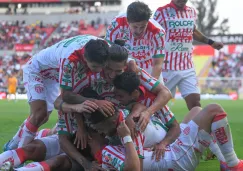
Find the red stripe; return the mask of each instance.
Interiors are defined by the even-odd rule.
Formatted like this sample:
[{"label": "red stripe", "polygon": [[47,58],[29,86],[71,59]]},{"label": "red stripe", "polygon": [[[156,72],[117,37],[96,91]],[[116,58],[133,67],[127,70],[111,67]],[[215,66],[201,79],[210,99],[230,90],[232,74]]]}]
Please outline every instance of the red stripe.
[{"label": "red stripe", "polygon": [[212,122],[216,122],[225,118],[227,115],[226,113],[220,113],[222,114],[217,114],[214,118]]},{"label": "red stripe", "polygon": [[87,76],[86,76],[81,79],[83,80],[81,80],[75,85],[73,89],[75,89],[78,85],[79,87],[79,83],[80,85],[84,80],[88,78]]},{"label": "red stripe", "polygon": [[165,30],[167,30],[167,26],[164,14],[163,10],[167,11],[164,9],[163,8],[161,12],[164,23]]},{"label": "red stripe", "polygon": [[63,72],[64,63],[66,59],[63,59],[62,64],[61,68],[62,66],[61,70],[60,83],[62,86],[62,82]]},{"label": "red stripe", "polygon": [[43,161],[43,162],[38,163],[43,167],[44,170],[42,171],[51,171],[50,167],[47,163]]},{"label": "red stripe", "polygon": [[172,70],[172,62],[173,52],[171,52],[170,57],[170,70]]},{"label": "red stripe", "polygon": [[[110,153],[121,160],[124,161],[124,159],[120,156],[114,153],[114,152],[107,148],[103,149],[107,151]],[[112,148],[111,145],[110,147]],[[113,149],[114,149],[114,148],[113,147]],[[124,154],[123,153],[123,155],[124,155]]]},{"label": "red stripe", "polygon": [[175,61],[174,65],[174,69],[177,70],[177,62],[178,52],[175,52],[175,56],[174,61]]},{"label": "red stripe", "polygon": [[181,63],[182,65],[182,53],[180,53],[180,57],[179,66],[179,70],[182,70]]},{"label": "red stripe", "polygon": [[[136,146],[139,147],[138,139],[136,137],[135,140]],[[137,151],[138,154],[140,154],[140,150],[138,147]]]},{"label": "red stripe", "polygon": [[[113,42],[115,40],[112,40],[113,35],[115,31],[119,29],[119,22],[118,25],[118,26],[111,31],[110,34],[110,41]],[[117,22],[119,21],[115,21]]]},{"label": "red stripe", "polygon": [[22,149],[24,148],[19,148],[15,150],[20,161],[20,163],[22,163],[26,161],[26,154],[24,150]]}]

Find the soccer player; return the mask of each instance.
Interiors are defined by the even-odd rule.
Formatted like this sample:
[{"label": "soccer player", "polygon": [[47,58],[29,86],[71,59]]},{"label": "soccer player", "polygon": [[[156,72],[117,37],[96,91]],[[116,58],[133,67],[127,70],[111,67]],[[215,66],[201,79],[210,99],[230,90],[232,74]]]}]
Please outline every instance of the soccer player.
[{"label": "soccer player", "polygon": [[164,30],[157,22],[150,18],[152,13],[148,6],[145,3],[137,1],[132,3],[128,6],[126,14],[120,15],[114,18],[109,26],[108,26],[105,38],[108,42],[113,42],[117,39],[125,40],[125,46],[129,53],[129,58],[134,59],[139,67],[142,68],[154,77],[154,78],[159,79],[162,71],[162,66],[164,55],[164,48],[165,34]]},{"label": "soccer player", "polygon": [[[59,86],[61,89],[64,100],[67,95],[72,93],[73,86],[78,82],[82,82],[82,78],[86,76],[87,73],[92,72],[100,72],[104,66],[109,56],[108,48],[109,48],[108,44],[103,40],[93,36],[87,35],[83,35],[70,38],[59,42],[52,46],[41,51],[32,57],[23,70],[23,78],[25,87],[27,91],[28,100],[30,107],[30,117],[24,121],[23,126],[18,131],[11,141],[8,142],[5,146],[5,150],[18,148],[32,141],[39,127],[47,121],[50,113],[53,109],[53,104],[59,93]],[[112,104],[103,102],[101,104],[97,99],[96,103],[103,112],[108,107],[112,108]]]},{"label": "soccer player", "polygon": [[12,93],[13,94],[16,102],[16,91],[18,83],[18,81],[14,74],[15,73],[10,73],[8,79],[7,78],[8,93],[8,100],[12,99],[11,98]]},{"label": "soccer player", "polygon": [[196,21],[197,15],[195,9],[191,7],[186,6],[187,0],[172,0],[170,3],[157,9],[154,15],[154,19],[164,28],[166,33],[165,48],[165,55],[162,72],[165,85],[171,90],[173,97],[176,91],[176,87],[178,87],[181,93],[187,104],[189,110],[196,106],[201,106],[200,101],[200,97],[197,80],[192,58],[193,45],[192,44],[193,40],[195,40],[209,45],[213,48],[218,50],[222,48],[224,44],[212,40],[203,35],[196,27]]}]

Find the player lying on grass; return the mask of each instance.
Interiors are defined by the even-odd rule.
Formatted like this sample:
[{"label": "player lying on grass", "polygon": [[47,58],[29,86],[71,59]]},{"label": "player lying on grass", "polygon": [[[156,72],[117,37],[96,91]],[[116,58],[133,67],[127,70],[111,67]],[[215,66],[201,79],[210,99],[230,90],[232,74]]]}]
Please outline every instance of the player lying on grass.
[{"label": "player lying on grass", "polygon": [[[48,120],[49,115],[53,109],[53,104],[59,93],[60,86],[62,90],[63,99],[71,94],[75,84],[78,82],[90,72],[100,72],[104,66],[109,56],[109,45],[103,40],[91,35],[82,35],[63,40],[50,47],[43,50],[33,56],[25,66],[23,70],[23,75],[24,83],[27,93],[29,105],[31,110],[30,117],[26,119],[16,134],[10,142],[5,145],[5,150],[14,149],[28,143],[33,140],[38,129],[38,128]],[[107,106],[112,108],[112,104],[104,101],[101,102],[97,101],[96,103],[99,107],[101,109],[106,112]]]},{"label": "player lying on grass", "polygon": [[[181,129],[181,133],[179,137],[175,142],[166,147],[166,150],[160,150],[164,148],[158,148],[163,145],[157,144],[155,145],[155,153],[150,153],[146,152],[146,156],[144,162],[144,169],[147,170],[152,168],[155,170],[161,168],[167,169],[182,170],[194,170],[199,162],[198,152],[202,153],[205,147],[210,146],[208,145],[214,141],[209,133],[213,133],[214,137],[217,141],[219,148],[220,152],[216,152],[219,159],[225,161],[228,165],[230,170],[236,170],[243,167],[242,162],[239,161],[234,151],[233,146],[232,139],[227,119],[226,114],[222,107],[216,104],[211,104],[203,109],[199,108],[193,108],[185,118],[182,124],[180,125]],[[134,102],[140,101],[140,103],[146,104],[146,105],[153,102],[153,95],[148,93],[149,92],[144,91],[143,87],[139,86],[139,78],[134,73],[128,72],[124,72],[124,73],[116,77],[114,81],[115,89],[115,96],[119,101],[125,105]],[[163,154],[164,158],[161,159],[158,163],[150,158],[147,157],[154,155]],[[154,114],[161,117],[162,111],[161,114]],[[192,165],[188,165],[189,162]],[[190,147],[195,147],[191,149]],[[156,150],[160,152],[156,152]],[[183,164],[188,163],[185,165]]]}]

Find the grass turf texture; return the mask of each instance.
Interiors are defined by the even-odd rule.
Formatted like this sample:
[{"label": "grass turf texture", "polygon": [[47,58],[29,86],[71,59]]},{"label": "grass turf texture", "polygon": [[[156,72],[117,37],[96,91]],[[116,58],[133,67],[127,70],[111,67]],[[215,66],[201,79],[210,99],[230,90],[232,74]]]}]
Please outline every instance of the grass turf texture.
[{"label": "grass turf texture", "polygon": [[[5,143],[14,135],[20,125],[29,114],[29,110],[27,102],[22,100],[16,102],[12,101],[9,102],[5,100],[0,100],[0,148],[1,146],[0,152],[2,152],[2,148]],[[203,100],[202,105],[204,106],[210,103],[217,103],[222,105],[228,114],[228,117],[232,132],[234,141],[234,147],[237,154],[239,158],[243,159],[243,149],[242,151],[243,143],[243,104],[241,100],[236,101],[220,100]],[[172,110],[176,116],[177,120],[181,121],[188,111],[184,101],[182,100],[176,100],[173,106],[169,103]],[[205,161],[201,161],[199,166],[195,171],[219,171],[219,162],[215,159],[216,160]],[[55,110],[52,114],[48,123],[41,127],[44,128],[51,128],[55,123],[57,119],[57,114]]]}]

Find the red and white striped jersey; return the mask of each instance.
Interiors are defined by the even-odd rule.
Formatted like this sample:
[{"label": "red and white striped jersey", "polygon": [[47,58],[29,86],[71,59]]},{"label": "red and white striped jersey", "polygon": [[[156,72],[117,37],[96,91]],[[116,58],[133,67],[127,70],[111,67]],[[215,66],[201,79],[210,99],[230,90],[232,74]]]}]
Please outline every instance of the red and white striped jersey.
[{"label": "red and white striped jersey", "polygon": [[[80,93],[82,92],[84,88],[90,87],[95,91],[97,92],[99,96],[107,100],[112,102],[116,105],[119,105],[119,102],[113,97],[115,96],[114,91],[114,87],[113,85],[106,82],[104,73],[103,71],[99,73],[93,73],[87,74],[87,77],[85,77],[79,81],[74,86],[73,92]],[[140,68],[139,76],[140,80],[140,84],[145,87],[146,90],[150,91],[155,88],[160,84],[160,81],[153,77],[149,74],[143,69]]]},{"label": "red and white striped jersey", "polygon": [[[172,113],[167,105],[163,107],[154,114],[154,116],[155,116],[161,120],[163,124],[165,124],[167,127],[168,128],[170,124],[174,121],[175,118],[173,113]],[[138,100],[138,102],[148,107],[150,107],[154,102],[156,98],[156,96],[150,92],[146,90],[145,89],[143,86],[140,86],[140,89],[143,94],[142,94]]]},{"label": "red and white striped jersey", "polygon": [[192,54],[193,48],[192,41],[193,43],[193,34],[195,27],[197,15],[195,9],[191,7],[185,6],[184,9],[178,9],[171,1],[171,3],[157,9],[154,15],[154,19],[165,29],[166,33],[165,51],[165,55],[163,67],[164,70],[184,70],[192,68],[193,66]]},{"label": "red and white striped jersey", "polygon": [[105,39],[109,42],[113,42],[117,39],[121,39],[125,40],[125,47],[128,51],[129,53],[129,57],[135,59],[136,63],[137,61],[138,66],[146,70],[152,66],[152,58],[163,58],[164,56],[164,48],[165,32],[163,28],[153,19],[150,19],[148,23],[146,31],[142,39],[135,39],[130,30],[129,27],[127,20],[126,14],[122,14],[113,19],[110,26],[108,26],[106,33]]}]

